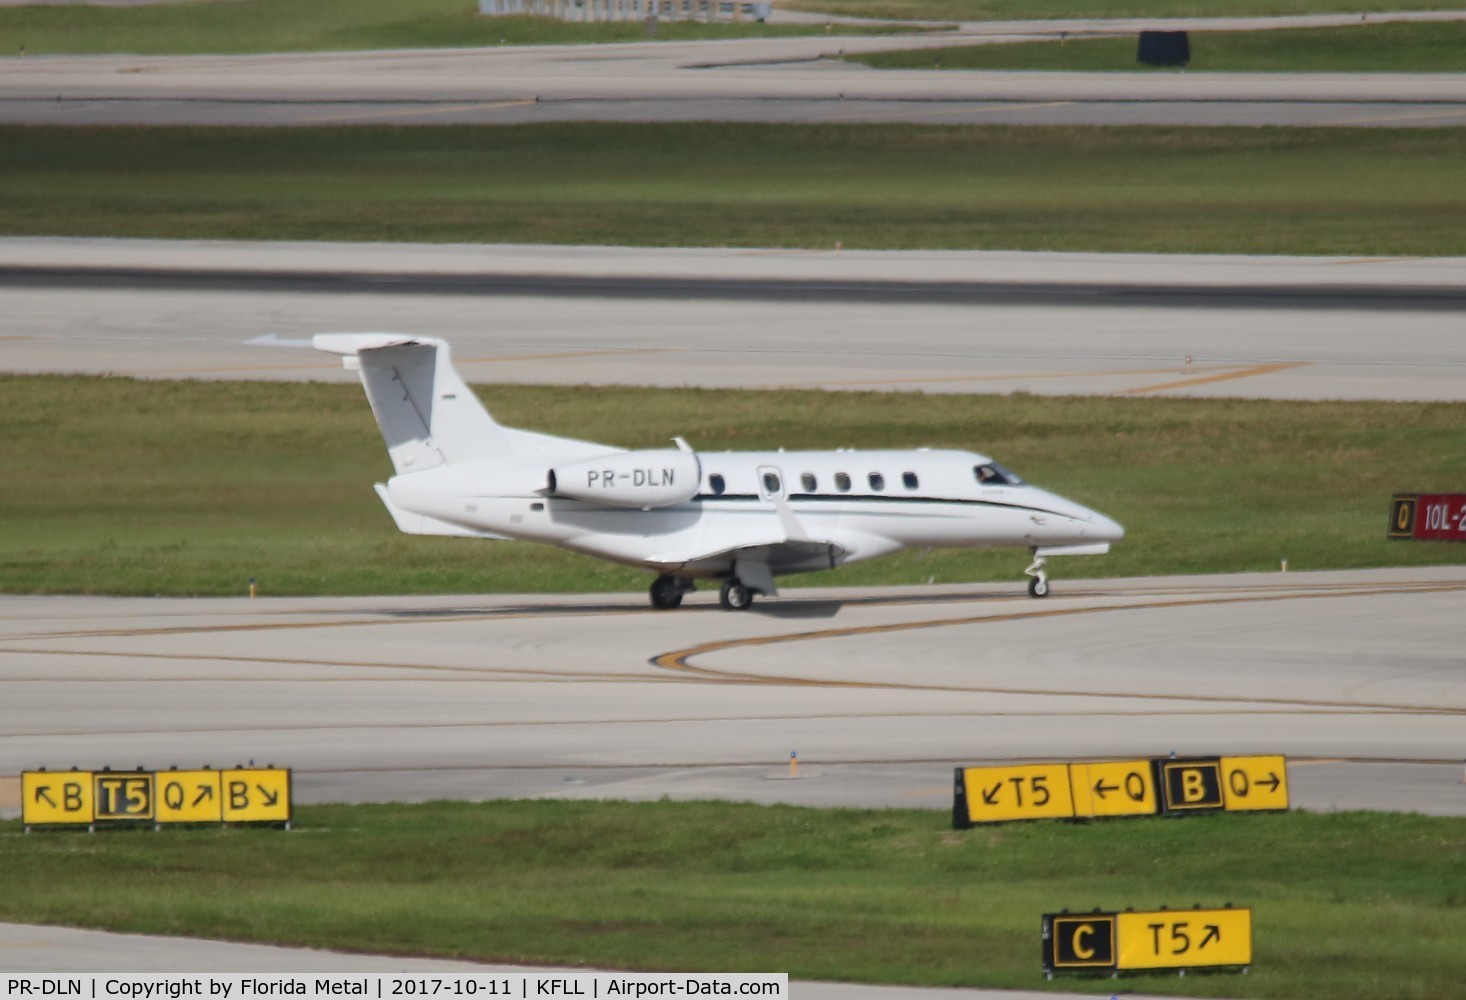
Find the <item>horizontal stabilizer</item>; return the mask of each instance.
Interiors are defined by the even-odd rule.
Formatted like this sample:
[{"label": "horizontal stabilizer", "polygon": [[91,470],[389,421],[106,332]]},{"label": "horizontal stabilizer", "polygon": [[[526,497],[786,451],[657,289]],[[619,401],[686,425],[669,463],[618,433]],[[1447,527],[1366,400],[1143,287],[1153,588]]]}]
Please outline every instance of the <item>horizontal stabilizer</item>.
[{"label": "horizontal stabilizer", "polygon": [[346,356],[356,356],[360,350],[429,342],[426,338],[420,338],[405,334],[381,333],[339,333],[337,334],[317,334],[311,340],[311,345],[318,351]]},{"label": "horizontal stabilizer", "polygon": [[509,540],[507,536],[481,531],[455,524],[425,515],[406,511],[394,504],[390,498],[385,484],[379,483],[373,486],[400,531],[407,534],[482,538],[496,540]]}]

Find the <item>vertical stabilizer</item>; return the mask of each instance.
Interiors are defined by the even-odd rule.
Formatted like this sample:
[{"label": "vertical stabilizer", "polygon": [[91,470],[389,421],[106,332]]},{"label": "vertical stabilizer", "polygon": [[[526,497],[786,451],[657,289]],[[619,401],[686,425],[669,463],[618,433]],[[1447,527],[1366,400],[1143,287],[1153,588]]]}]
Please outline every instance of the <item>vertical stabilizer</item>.
[{"label": "vertical stabilizer", "polygon": [[448,343],[436,339],[380,334],[323,334],[312,339],[316,349],[345,356],[349,368],[354,360],[397,474],[403,474],[470,459],[510,455],[512,448],[506,430],[497,424],[452,367]]}]

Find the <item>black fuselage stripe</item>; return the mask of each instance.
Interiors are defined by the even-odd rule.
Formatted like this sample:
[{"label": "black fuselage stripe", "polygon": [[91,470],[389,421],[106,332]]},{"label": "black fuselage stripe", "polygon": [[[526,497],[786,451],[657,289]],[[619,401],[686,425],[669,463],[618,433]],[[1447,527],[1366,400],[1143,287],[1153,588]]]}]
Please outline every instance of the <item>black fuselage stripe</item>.
[{"label": "black fuselage stripe", "polygon": [[[1071,514],[1023,505],[981,500],[919,496],[863,495],[853,494],[789,494],[787,498],[790,503],[830,503],[835,502],[905,504],[939,504],[997,508],[1032,512],[1064,517],[1075,517]],[[756,502],[760,500],[760,496],[748,494],[698,494],[692,499],[701,502]]]}]

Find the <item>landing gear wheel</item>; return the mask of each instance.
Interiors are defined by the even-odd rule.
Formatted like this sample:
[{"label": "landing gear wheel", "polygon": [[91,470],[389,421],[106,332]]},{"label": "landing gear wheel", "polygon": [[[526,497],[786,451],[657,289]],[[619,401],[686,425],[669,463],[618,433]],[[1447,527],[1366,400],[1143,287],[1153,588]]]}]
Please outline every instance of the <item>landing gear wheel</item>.
[{"label": "landing gear wheel", "polygon": [[737,578],[730,578],[723,583],[720,593],[720,604],[724,609],[740,611],[747,609],[753,602],[753,592]]},{"label": "landing gear wheel", "polygon": [[1033,598],[1042,598],[1047,596],[1049,592],[1047,575],[1044,569],[1047,560],[1035,550],[1031,550],[1034,557],[1032,563],[1024,571],[1030,578],[1028,586],[1029,595]]},{"label": "landing gear wheel", "polygon": [[680,606],[685,590],[681,581],[673,577],[664,575],[658,577],[651,586],[650,591],[651,604],[655,609],[666,610],[674,609]]}]

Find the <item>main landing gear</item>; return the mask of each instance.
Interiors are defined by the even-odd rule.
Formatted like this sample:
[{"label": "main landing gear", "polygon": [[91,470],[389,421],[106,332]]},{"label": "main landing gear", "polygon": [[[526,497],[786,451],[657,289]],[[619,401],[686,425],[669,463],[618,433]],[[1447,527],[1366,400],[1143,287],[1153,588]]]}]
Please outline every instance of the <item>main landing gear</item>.
[{"label": "main landing gear", "polygon": [[753,603],[754,591],[735,576],[724,581],[720,593],[720,605],[726,610],[733,610],[737,611],[746,610]]},{"label": "main landing gear", "polygon": [[[658,576],[650,588],[650,600],[653,607],[660,610],[670,610],[679,607],[685,594],[694,590],[693,581],[666,575]],[[737,578],[725,579],[720,590],[720,606],[726,610],[742,611],[750,607],[756,592]]]},{"label": "main landing gear", "polygon": [[1038,555],[1035,551],[1033,562],[1024,571],[1030,578],[1028,585],[1029,595],[1034,598],[1042,598],[1047,596],[1049,592],[1048,578],[1044,568],[1046,564],[1046,557]]},{"label": "main landing gear", "polygon": [[669,610],[679,607],[685,594],[694,589],[690,581],[662,574],[652,583],[650,590],[650,599],[653,607],[660,610]]}]

